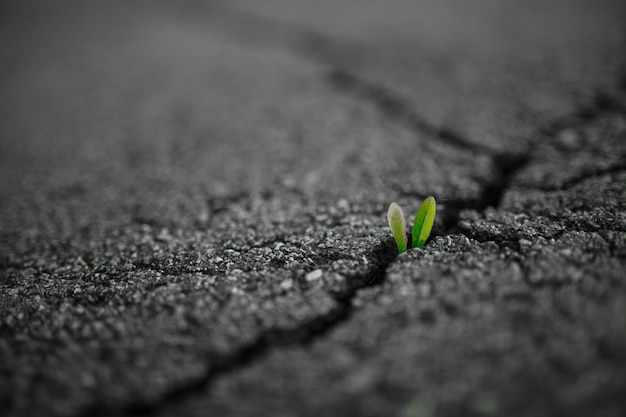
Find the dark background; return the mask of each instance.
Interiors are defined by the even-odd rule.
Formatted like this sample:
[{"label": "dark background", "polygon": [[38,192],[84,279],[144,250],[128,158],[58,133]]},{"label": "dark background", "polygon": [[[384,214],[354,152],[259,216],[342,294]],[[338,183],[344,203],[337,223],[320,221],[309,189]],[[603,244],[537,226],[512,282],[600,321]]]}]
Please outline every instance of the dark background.
[{"label": "dark background", "polygon": [[[217,415],[222,416],[621,416],[626,415],[626,137],[626,5],[623,1],[497,0],[462,1],[410,0],[67,1],[1,0],[0,5],[0,414],[7,416]],[[438,217],[429,244],[398,256],[386,223],[386,210],[391,200],[401,203],[410,223],[421,201],[431,194],[438,200]]]}]

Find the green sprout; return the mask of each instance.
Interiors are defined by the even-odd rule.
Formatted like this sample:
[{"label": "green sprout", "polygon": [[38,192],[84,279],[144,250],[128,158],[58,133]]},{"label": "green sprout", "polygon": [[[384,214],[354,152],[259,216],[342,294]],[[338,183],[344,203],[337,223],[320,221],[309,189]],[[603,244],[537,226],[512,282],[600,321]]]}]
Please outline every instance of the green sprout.
[{"label": "green sprout", "polygon": [[434,197],[431,196],[425,199],[421,205],[416,215],[412,232],[412,248],[424,246],[424,245],[430,234],[434,221],[436,213],[436,203]]},{"label": "green sprout", "polygon": [[387,215],[389,225],[390,229],[398,247],[399,252],[401,253],[405,251],[407,247],[406,225],[405,221],[405,217],[402,209],[396,202],[392,202],[389,207]]},{"label": "green sprout", "polygon": [[[436,213],[436,204],[435,200],[432,196],[425,199],[418,211],[415,218],[411,238],[411,248],[424,246],[431,232]],[[387,216],[390,229],[398,247],[399,253],[403,253],[407,248],[407,244],[406,223],[403,211],[397,203],[392,202],[389,207]]]}]

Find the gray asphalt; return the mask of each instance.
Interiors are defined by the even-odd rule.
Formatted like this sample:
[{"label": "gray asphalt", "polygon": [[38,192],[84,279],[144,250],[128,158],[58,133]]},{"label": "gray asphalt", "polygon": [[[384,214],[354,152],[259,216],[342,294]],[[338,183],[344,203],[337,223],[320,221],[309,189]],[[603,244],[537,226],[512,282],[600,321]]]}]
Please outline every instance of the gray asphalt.
[{"label": "gray asphalt", "polygon": [[[110,2],[6,0],[0,8],[0,414],[11,416],[221,415],[226,416],[622,416],[626,414],[626,65],[626,7],[619,1],[377,1],[209,0]],[[396,200],[411,216],[429,194],[438,200],[438,215],[431,240],[423,247],[398,255],[385,220],[387,205]]]}]

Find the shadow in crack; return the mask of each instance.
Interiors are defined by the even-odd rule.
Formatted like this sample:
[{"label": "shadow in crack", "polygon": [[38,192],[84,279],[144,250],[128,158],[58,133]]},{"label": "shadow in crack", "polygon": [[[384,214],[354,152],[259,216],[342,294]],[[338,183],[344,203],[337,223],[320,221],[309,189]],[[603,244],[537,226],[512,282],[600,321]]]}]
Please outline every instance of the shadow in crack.
[{"label": "shadow in crack", "polygon": [[371,258],[375,266],[366,273],[345,276],[350,283],[343,291],[332,294],[337,304],[327,313],[292,328],[271,328],[260,334],[256,339],[236,350],[225,354],[214,354],[206,359],[205,372],[194,379],[171,389],[152,401],[138,402],[119,407],[113,407],[109,404],[95,404],[83,410],[79,415],[90,416],[107,416],[111,415],[124,416],[149,415],[183,399],[210,390],[211,385],[222,375],[234,372],[258,360],[273,349],[296,345],[305,346],[314,342],[325,335],[350,318],[355,310],[353,300],[359,290],[380,285],[384,282],[388,265],[399,255],[393,240],[390,236],[372,248]]}]

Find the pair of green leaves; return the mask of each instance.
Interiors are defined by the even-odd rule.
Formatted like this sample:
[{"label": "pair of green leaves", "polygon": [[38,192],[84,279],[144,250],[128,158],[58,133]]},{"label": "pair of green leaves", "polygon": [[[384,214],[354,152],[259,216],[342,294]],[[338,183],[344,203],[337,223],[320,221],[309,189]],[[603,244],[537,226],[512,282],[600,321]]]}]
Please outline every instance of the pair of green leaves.
[{"label": "pair of green leaves", "polygon": [[[430,235],[436,213],[436,203],[434,197],[431,196],[424,200],[419,209],[416,215],[412,231],[411,248],[423,246]],[[402,253],[407,250],[407,242],[405,217],[402,209],[397,203],[392,202],[389,207],[387,216],[390,229],[398,247],[399,252]]]}]

